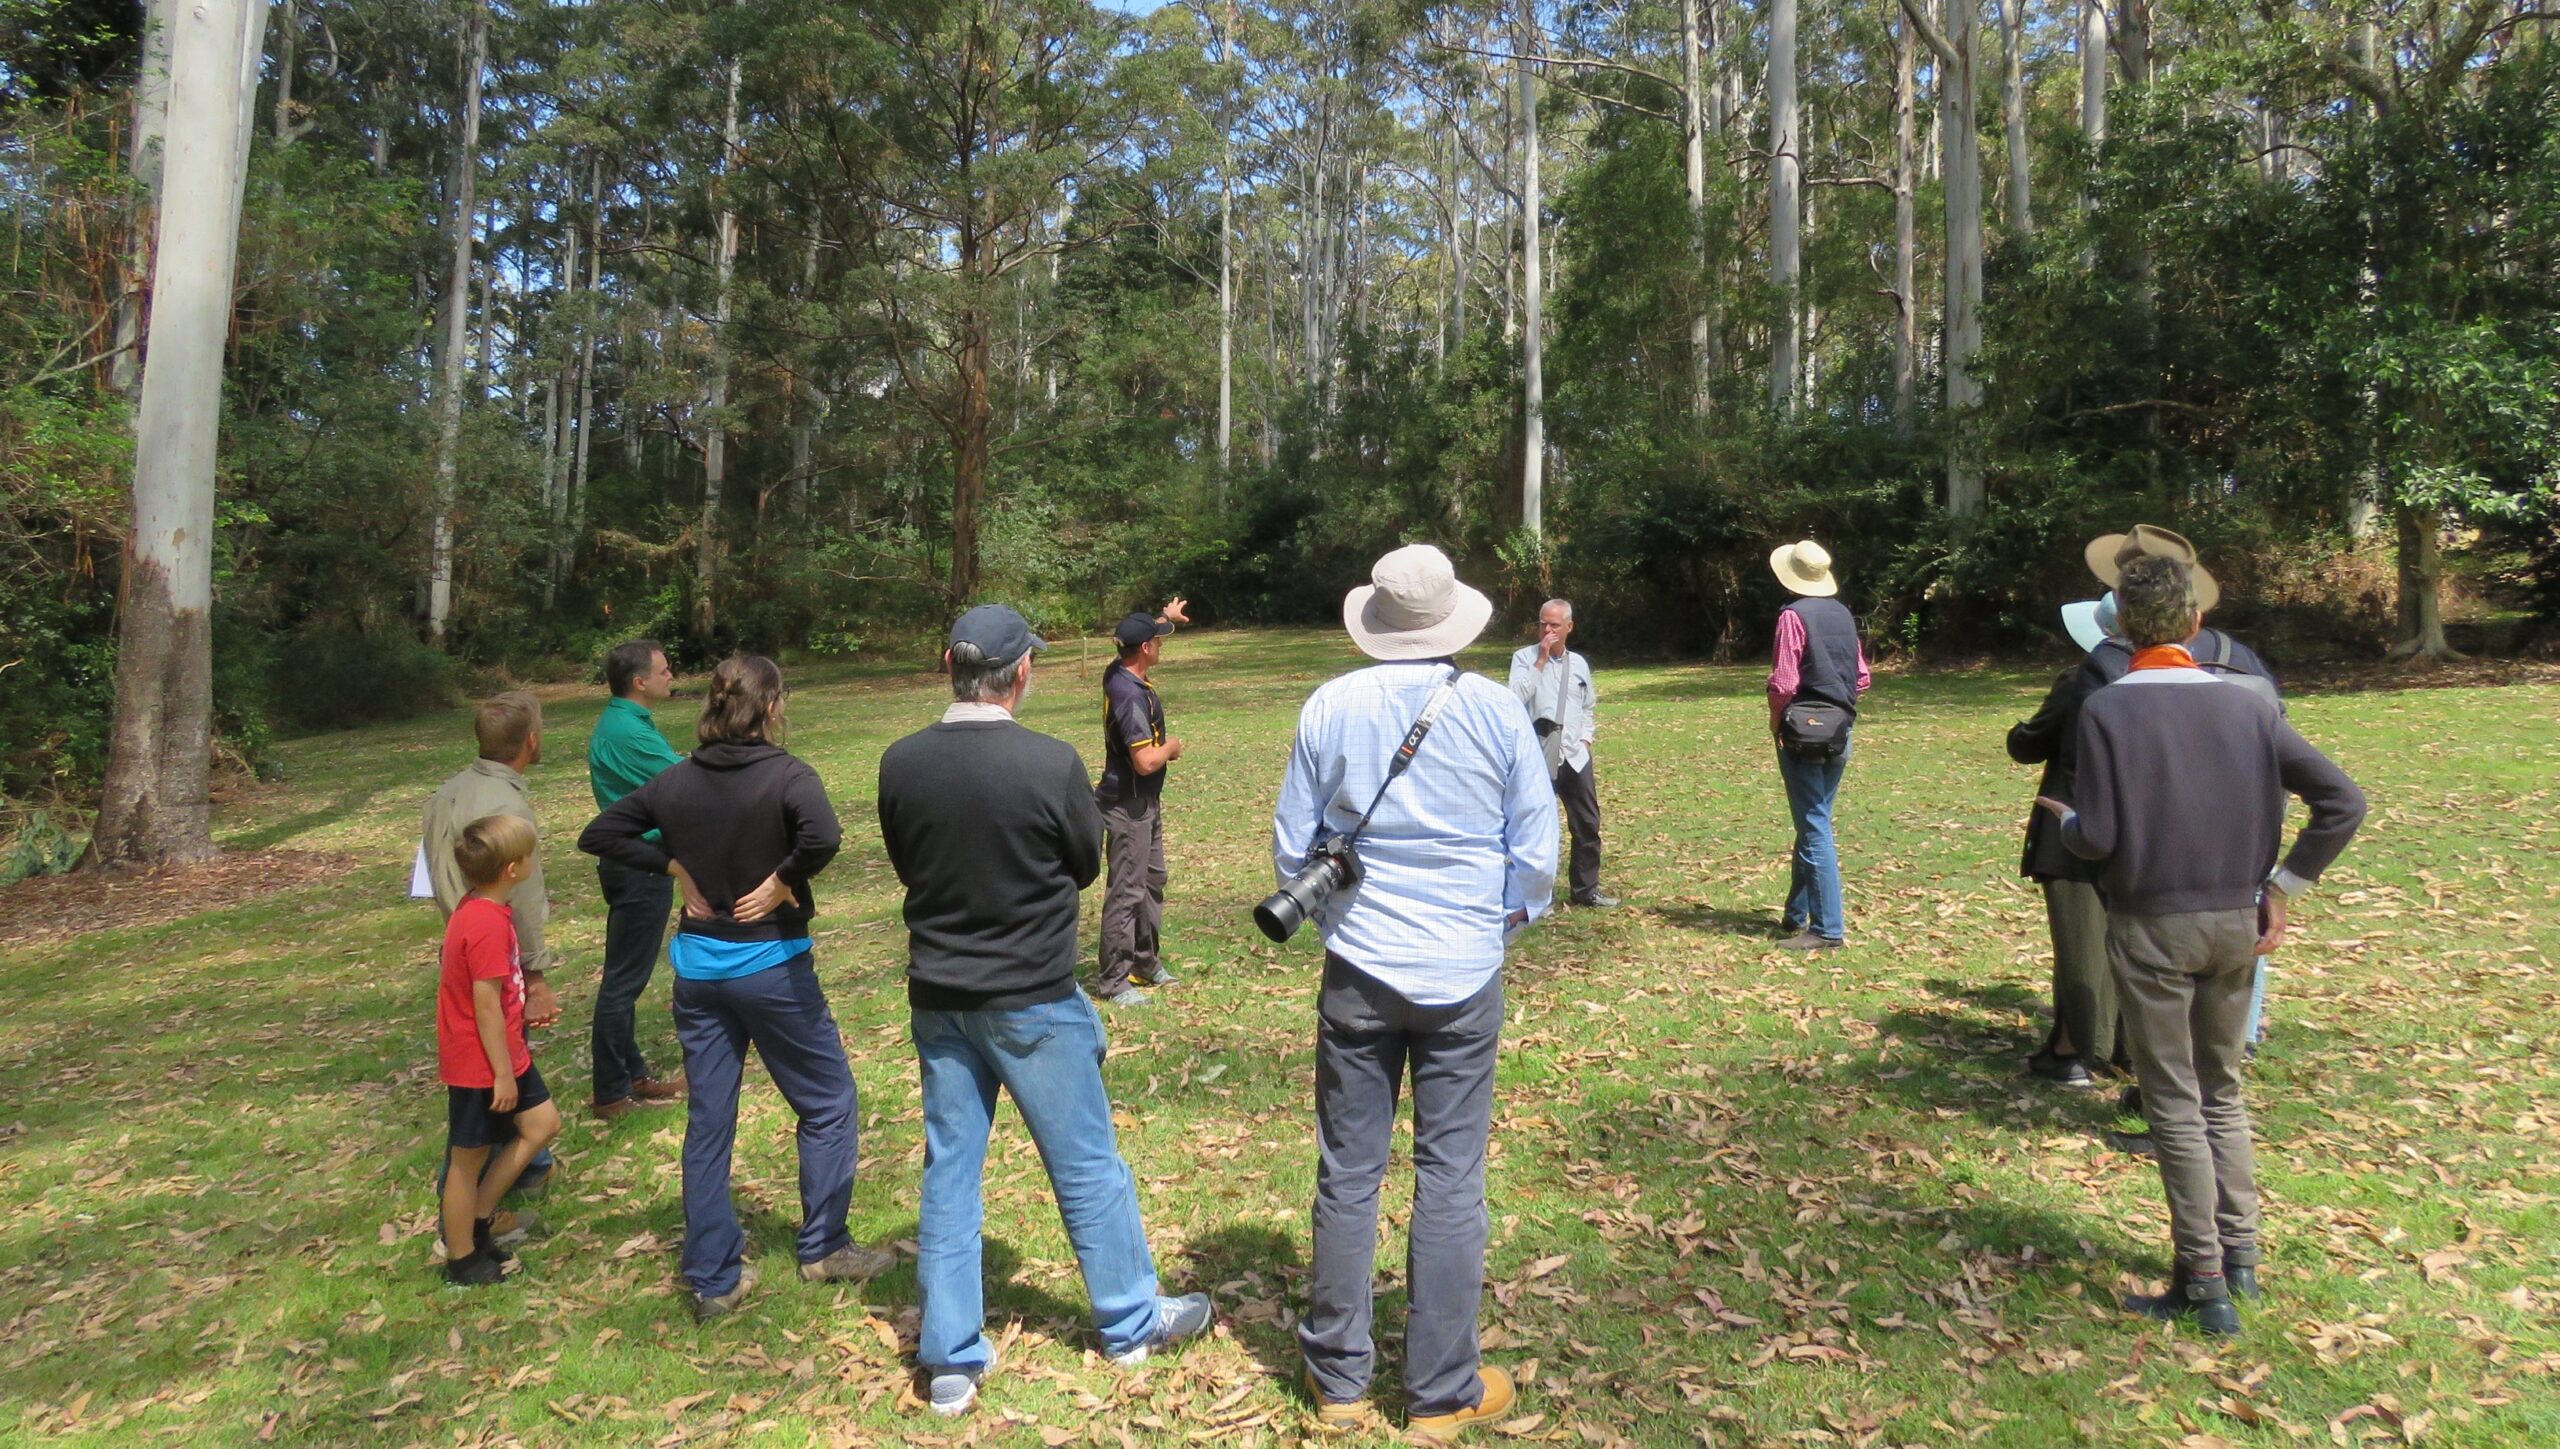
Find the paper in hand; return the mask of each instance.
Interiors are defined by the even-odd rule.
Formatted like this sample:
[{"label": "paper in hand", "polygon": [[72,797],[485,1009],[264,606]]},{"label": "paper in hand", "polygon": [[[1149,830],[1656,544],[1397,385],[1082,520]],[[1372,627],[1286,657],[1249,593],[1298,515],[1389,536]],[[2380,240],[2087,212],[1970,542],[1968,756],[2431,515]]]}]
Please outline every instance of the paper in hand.
[{"label": "paper in hand", "polygon": [[408,891],[409,899],[432,899],[435,894],[425,846],[422,840],[415,855]]}]

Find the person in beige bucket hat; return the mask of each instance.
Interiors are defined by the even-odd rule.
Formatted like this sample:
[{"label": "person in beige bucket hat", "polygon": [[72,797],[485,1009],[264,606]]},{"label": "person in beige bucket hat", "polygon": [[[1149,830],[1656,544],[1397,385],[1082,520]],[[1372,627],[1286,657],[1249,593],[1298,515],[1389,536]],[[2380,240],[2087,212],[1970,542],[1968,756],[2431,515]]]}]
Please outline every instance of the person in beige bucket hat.
[{"label": "person in beige bucket hat", "polygon": [[1795,833],[1789,893],[1782,914],[1779,948],[1792,951],[1836,950],[1844,945],[1845,921],[1832,811],[1847,761],[1858,701],[1872,682],[1853,614],[1835,598],[1839,588],[1828,551],[1810,538],[1773,550],[1769,563],[1781,584],[1800,597],[1779,614],[1768,689],[1770,727]]},{"label": "person in beige bucket hat", "polygon": [[[1558,799],[1528,713],[1504,683],[1459,669],[1452,658],[1490,622],[1491,601],[1462,583],[1440,549],[1414,544],[1386,554],[1344,602],[1344,627],[1374,663],[1322,684],[1303,707],[1273,815],[1273,862],[1278,880],[1294,878],[1320,847],[1354,833],[1359,874],[1312,912],[1324,942],[1314,1073],[1317,1157],[1307,1307],[1295,1334],[1319,1423],[1343,1428],[1371,1421],[1380,1186],[1394,1154],[1399,1097],[1408,1086],[1413,1106],[1402,1386],[1413,1436],[1440,1439],[1511,1413],[1518,1391],[1505,1369],[1482,1361],[1479,1327],[1487,1241],[1486,1171],[1504,1005],[1503,960],[1512,935],[1551,907],[1559,856]],[[1417,720],[1433,718],[1401,774],[1389,773]]]},{"label": "person in beige bucket hat", "polygon": [[2137,524],[2128,532],[2103,535],[2088,543],[2083,556],[2095,576],[2113,590],[2120,582],[2123,565],[2144,556],[2172,558],[2189,565],[2198,611],[2209,612],[2219,603],[2219,588],[2212,575],[2202,566],[2193,543],[2183,535],[2151,524]]}]

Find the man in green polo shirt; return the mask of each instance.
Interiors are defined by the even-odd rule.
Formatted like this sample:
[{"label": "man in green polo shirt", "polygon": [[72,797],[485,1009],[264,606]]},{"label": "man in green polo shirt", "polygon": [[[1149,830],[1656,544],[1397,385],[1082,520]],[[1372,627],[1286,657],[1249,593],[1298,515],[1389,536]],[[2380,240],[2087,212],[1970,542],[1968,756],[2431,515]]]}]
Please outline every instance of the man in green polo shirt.
[{"label": "man in green polo shirt", "polygon": [[[596,995],[591,1039],[595,1116],[607,1123],[640,1108],[680,1101],[687,1089],[682,1073],[665,1079],[652,1077],[636,1040],[636,1005],[653,975],[673,901],[673,880],[600,860],[597,873],[607,910],[603,965]],[[612,695],[597,723],[587,752],[591,786],[599,810],[610,806],[681,759],[656,728],[651,709],[673,696],[674,676],[663,649],[653,640],[639,639],[616,646],[605,658],[605,674]]]}]

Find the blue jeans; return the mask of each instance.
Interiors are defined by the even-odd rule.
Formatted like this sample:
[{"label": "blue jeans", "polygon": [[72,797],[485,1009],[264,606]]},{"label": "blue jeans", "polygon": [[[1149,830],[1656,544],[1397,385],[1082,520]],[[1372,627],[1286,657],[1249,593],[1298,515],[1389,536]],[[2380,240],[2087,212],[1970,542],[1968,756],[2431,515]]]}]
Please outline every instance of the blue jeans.
[{"label": "blue jeans", "polygon": [[1779,766],[1795,831],[1790,890],[1782,920],[1791,929],[1808,929],[1827,939],[1841,939],[1845,934],[1842,892],[1832,820],[1834,802],[1851,752],[1845,743],[1841,753],[1827,760],[1806,761],[1779,751]]},{"label": "blue jeans", "polygon": [[815,1262],[851,1243],[846,1217],[857,1163],[858,1102],[842,1042],[808,952],[776,967],[726,980],[676,979],[672,1011],[690,1085],[682,1185],[685,1219],[681,1272],[692,1291],[707,1298],[725,1295],[738,1284],[745,1241],[730,1196],[733,1149],[745,1051],[751,1044],[796,1116],[802,1222],[795,1246],[799,1262]]},{"label": "blue jeans", "polygon": [[1010,1094],[1049,1175],[1067,1234],[1077,1254],[1105,1351],[1116,1353],[1146,1342],[1157,1329],[1157,1279],[1142,1225],[1132,1175],[1117,1151],[1111,1108],[1100,1070],[1108,1044],[1091,1001],[1080,991],[1058,1001],[1005,1010],[910,1012],[920,1069],[926,1150],[919,1214],[918,1279],[922,1308],[917,1361],[927,1372],[984,1369],[993,1357],[984,1333],[982,1174],[999,1086]]}]

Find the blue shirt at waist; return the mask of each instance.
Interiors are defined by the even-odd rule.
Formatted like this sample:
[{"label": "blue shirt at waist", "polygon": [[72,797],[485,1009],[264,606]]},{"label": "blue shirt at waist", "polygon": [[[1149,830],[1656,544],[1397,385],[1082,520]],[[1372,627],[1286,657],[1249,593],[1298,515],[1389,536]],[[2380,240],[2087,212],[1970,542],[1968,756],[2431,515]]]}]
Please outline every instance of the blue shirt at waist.
[{"label": "blue shirt at waist", "polygon": [[695,980],[727,980],[747,976],[784,964],[812,950],[811,939],[730,941],[693,933],[678,932],[670,947],[670,963],[678,977]]}]

